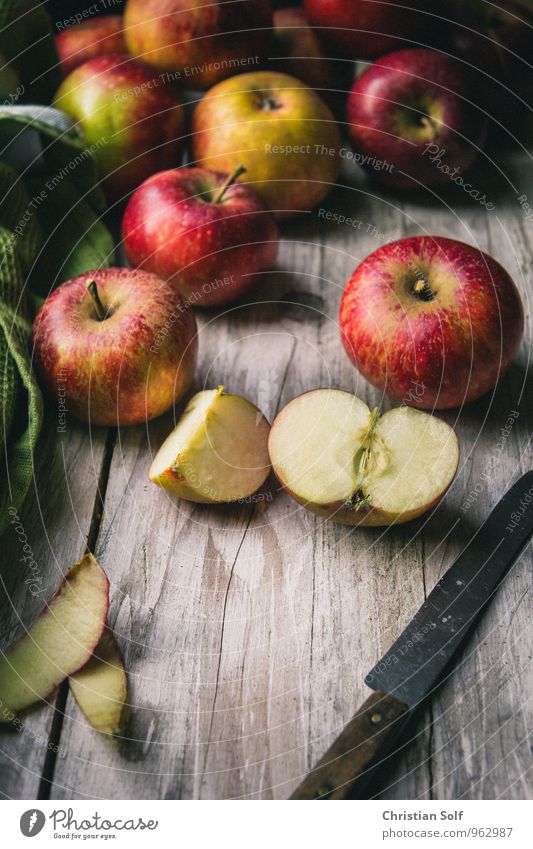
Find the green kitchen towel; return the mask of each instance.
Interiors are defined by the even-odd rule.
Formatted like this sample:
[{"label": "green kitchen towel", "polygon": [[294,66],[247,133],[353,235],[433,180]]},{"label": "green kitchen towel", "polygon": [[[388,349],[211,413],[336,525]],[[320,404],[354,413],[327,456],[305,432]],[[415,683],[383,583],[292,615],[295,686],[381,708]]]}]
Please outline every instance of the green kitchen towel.
[{"label": "green kitchen towel", "polygon": [[29,342],[31,331],[31,321],[25,284],[26,275],[37,256],[41,243],[41,234],[37,219],[30,216],[19,237],[15,231],[25,219],[31,200],[15,172],[7,165],[0,163],[0,296],[0,379],[1,383],[0,402],[0,446],[2,450],[0,469],[0,534],[4,530],[10,518],[9,507],[18,511],[28,490],[32,477],[34,451],[42,422],[43,410],[42,398],[30,364]]},{"label": "green kitchen towel", "polygon": [[21,507],[32,481],[34,453],[43,418],[43,400],[31,366],[31,327],[34,310],[53,288],[68,278],[92,269],[107,266],[113,262],[114,248],[112,236],[99,217],[105,205],[98,186],[94,162],[67,117],[46,107],[0,107],[0,450],[0,535],[4,532],[14,514]]}]

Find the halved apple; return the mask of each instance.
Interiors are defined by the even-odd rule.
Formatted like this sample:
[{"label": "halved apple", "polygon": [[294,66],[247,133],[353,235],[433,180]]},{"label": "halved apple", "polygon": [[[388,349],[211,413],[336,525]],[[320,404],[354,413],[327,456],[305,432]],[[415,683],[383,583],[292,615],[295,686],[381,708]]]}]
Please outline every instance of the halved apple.
[{"label": "halved apple", "polygon": [[269,452],[274,471],[282,486],[296,501],[317,514],[345,524],[362,525],[386,525],[408,521],[420,515],[438,503],[454,479],[459,461],[458,441],[453,429],[440,419],[409,407],[399,407],[381,415],[378,409],[371,411],[363,401],[348,392],[331,389],[318,389],[298,396],[281,411],[273,423],[269,439]]},{"label": "halved apple", "polygon": [[106,629],[93,655],[86,664],[69,678],[70,689],[79,706],[92,726],[97,730],[106,734],[115,734],[120,731],[122,715],[127,693],[127,680],[119,648],[113,633]]},{"label": "halved apple", "polygon": [[162,445],[151,465],[148,475],[151,481],[183,499],[201,503],[231,502],[246,498],[252,494],[265,482],[270,470],[268,447],[269,424],[260,411],[248,400],[238,395],[225,394],[223,386],[200,392],[192,398],[177,425]]},{"label": "halved apple", "polygon": [[[104,572],[92,555],[88,553],[70,569],[56,594],[26,632],[0,656],[0,693],[3,707],[16,712],[51,694],[59,683],[82,667],[92,655],[104,632],[108,607],[108,580]],[[5,714],[0,719],[6,719]]]}]

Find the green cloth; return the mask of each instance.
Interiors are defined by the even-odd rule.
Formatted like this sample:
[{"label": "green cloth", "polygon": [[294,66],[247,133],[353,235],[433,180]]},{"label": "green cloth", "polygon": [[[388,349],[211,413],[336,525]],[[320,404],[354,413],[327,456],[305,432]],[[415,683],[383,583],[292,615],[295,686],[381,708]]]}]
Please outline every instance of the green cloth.
[{"label": "green cloth", "polygon": [[0,404],[0,445],[2,452],[0,468],[0,534],[5,529],[10,517],[7,511],[10,506],[18,511],[28,490],[32,477],[34,452],[43,419],[43,404],[40,391],[31,369],[28,343],[31,331],[31,319],[24,279],[37,255],[41,242],[41,235],[37,219],[30,218],[22,235],[16,239],[14,229],[24,216],[31,200],[18,179],[17,174],[7,165],[0,163],[0,278],[0,379],[1,383]]},{"label": "green cloth", "polygon": [[49,101],[57,84],[56,54],[46,13],[34,0],[0,0],[0,59],[7,57],[11,62],[0,76],[0,92],[5,98],[0,107],[0,536],[13,518],[12,508],[18,512],[31,485],[35,449],[43,421],[43,400],[31,363],[31,326],[36,308],[55,286],[76,275],[112,264],[114,247],[112,237],[100,218],[106,204],[98,187],[94,161],[69,119],[61,113],[41,106],[21,106],[29,91],[36,98],[37,84],[32,82],[43,70],[38,83],[39,99]]}]

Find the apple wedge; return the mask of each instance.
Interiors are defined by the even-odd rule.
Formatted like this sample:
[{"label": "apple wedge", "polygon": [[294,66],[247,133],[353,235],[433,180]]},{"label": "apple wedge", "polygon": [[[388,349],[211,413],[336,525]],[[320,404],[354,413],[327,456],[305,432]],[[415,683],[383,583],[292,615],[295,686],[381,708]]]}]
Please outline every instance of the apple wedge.
[{"label": "apple wedge", "polygon": [[225,394],[223,386],[216,389],[199,392],[192,398],[177,425],[164,442],[154,459],[149,471],[149,480],[181,498],[198,503],[216,503],[237,501],[248,497],[261,487],[270,472],[268,446],[269,424],[260,411],[248,400],[238,395]]},{"label": "apple wedge", "polygon": [[17,712],[33,703],[50,695],[63,680],[77,671],[89,660],[100,640],[104,631],[108,607],[108,580],[104,572],[92,555],[88,553],[70,569],[56,594],[26,632],[0,655],[0,691],[3,707],[13,712]]},{"label": "apple wedge", "polygon": [[113,633],[106,629],[92,657],[82,668],[69,677],[70,690],[88,721],[97,731],[112,735],[120,732],[122,715],[127,693],[127,680],[119,648]]},{"label": "apple wedge", "polygon": [[331,389],[317,389],[297,397],[280,412],[272,426],[269,439],[269,453],[274,472],[284,489],[300,504],[321,516],[349,525],[386,525],[408,521],[420,515],[438,503],[454,479],[459,461],[458,441],[453,429],[436,417],[408,407],[399,407],[381,415],[378,409],[371,411],[363,401],[348,392]]}]

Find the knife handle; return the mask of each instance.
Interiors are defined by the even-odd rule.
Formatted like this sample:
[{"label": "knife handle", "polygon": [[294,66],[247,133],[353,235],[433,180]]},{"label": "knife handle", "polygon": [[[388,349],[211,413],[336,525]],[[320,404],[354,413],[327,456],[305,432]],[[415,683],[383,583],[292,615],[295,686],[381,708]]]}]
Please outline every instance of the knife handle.
[{"label": "knife handle", "polygon": [[381,750],[386,750],[388,745],[395,737],[403,723],[398,722],[402,717],[406,719],[409,712],[407,706],[393,697],[381,692],[375,692],[367,699],[328,750],[291,796],[292,800],[329,799],[346,799],[351,798],[356,785],[371,766]]}]

